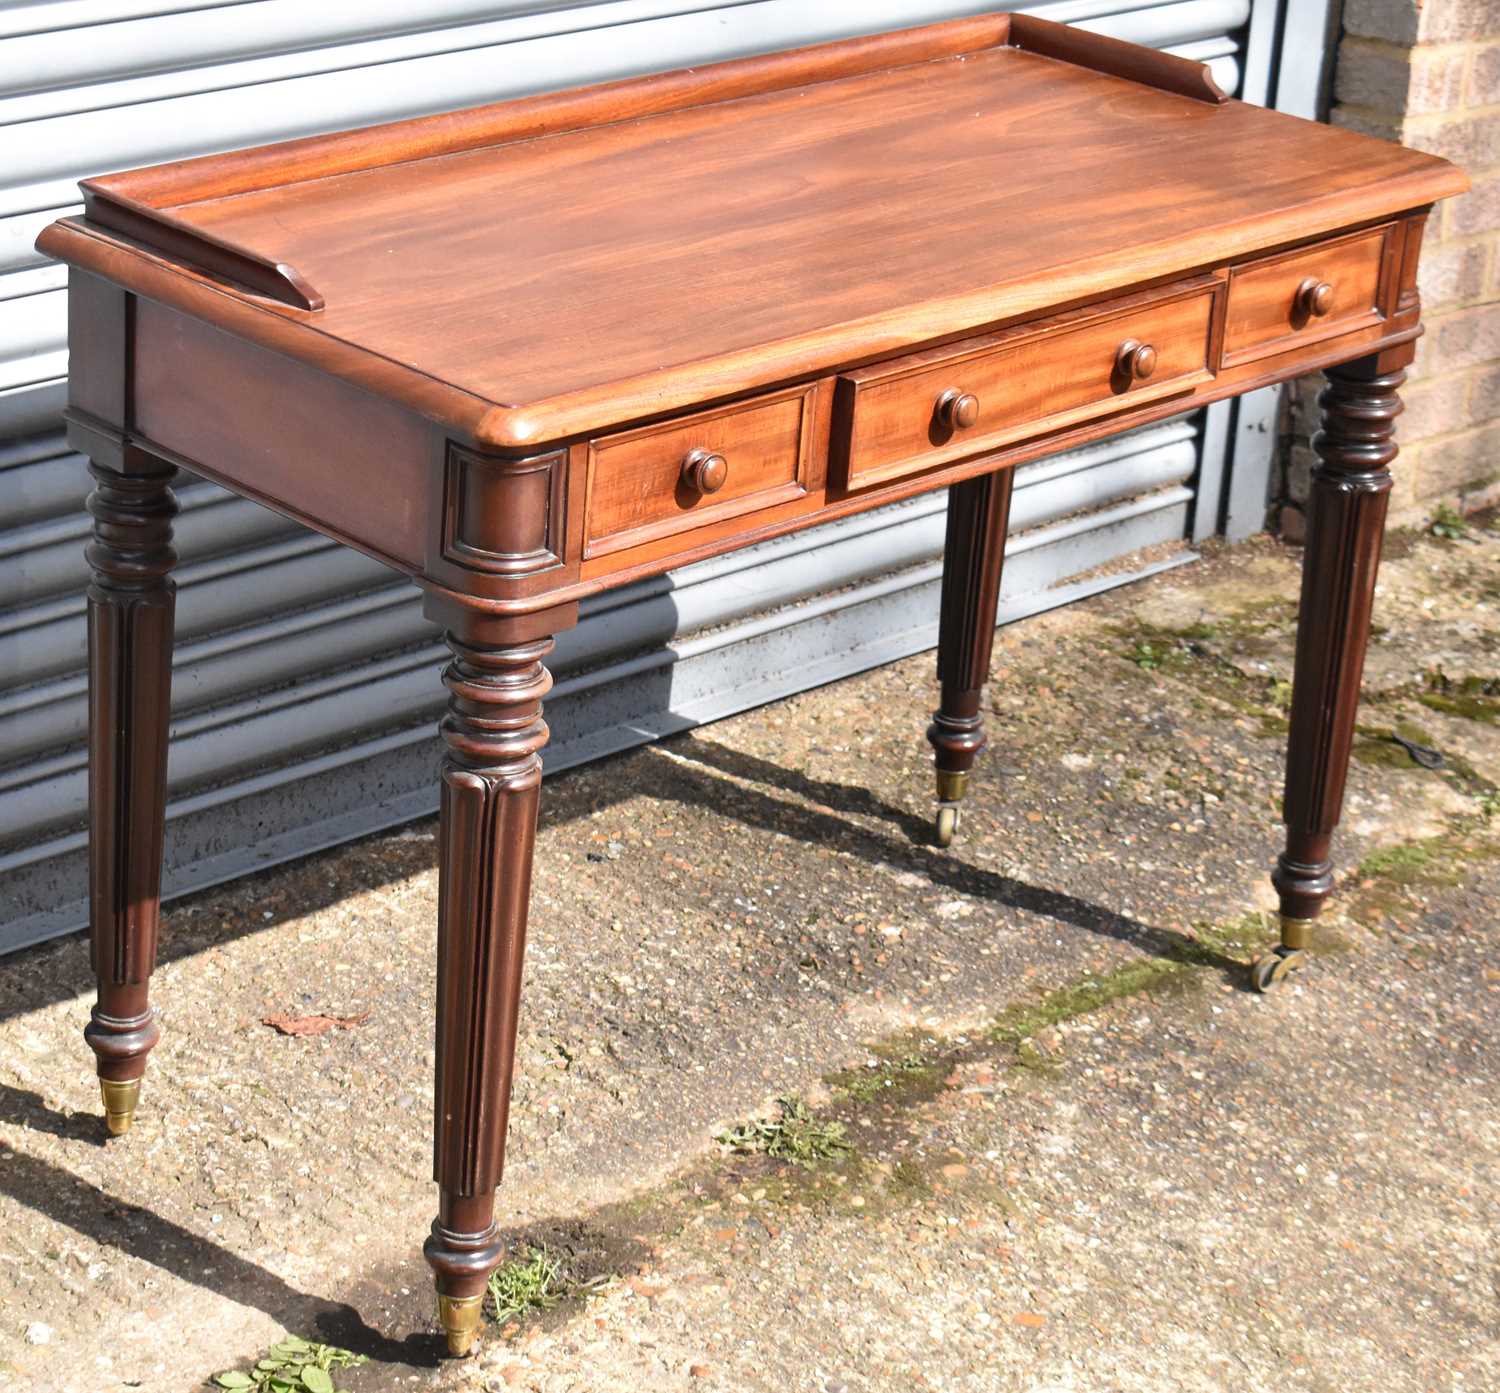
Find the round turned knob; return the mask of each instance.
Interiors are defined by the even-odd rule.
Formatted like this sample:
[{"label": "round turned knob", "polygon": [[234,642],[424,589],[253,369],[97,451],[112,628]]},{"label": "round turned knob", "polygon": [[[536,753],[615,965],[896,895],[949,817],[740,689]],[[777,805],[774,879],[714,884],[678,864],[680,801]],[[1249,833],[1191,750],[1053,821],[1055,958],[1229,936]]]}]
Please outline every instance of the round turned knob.
[{"label": "round turned knob", "polygon": [[968,429],[977,423],[979,416],[979,401],[976,396],[950,388],[940,396],[937,403],[937,417],[950,429]]},{"label": "round turned knob", "polygon": [[1151,344],[1129,338],[1117,350],[1116,367],[1119,374],[1127,380],[1143,381],[1151,377],[1157,367],[1157,352]]},{"label": "round turned knob", "polygon": [[711,494],[720,490],[727,481],[728,465],[724,456],[704,449],[695,449],[688,454],[683,462],[681,476],[683,484],[692,491],[702,494]]},{"label": "round turned knob", "polygon": [[1299,315],[1303,317],[1322,317],[1327,315],[1333,307],[1335,293],[1332,284],[1309,277],[1302,282],[1297,290],[1295,304]]}]

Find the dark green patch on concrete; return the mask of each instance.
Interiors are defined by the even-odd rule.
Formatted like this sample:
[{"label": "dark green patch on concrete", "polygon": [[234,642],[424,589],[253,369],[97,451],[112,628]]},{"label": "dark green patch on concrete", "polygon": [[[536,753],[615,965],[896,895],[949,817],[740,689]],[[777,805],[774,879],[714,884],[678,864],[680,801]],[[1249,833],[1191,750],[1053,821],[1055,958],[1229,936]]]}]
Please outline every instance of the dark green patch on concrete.
[{"label": "dark green patch on concrete", "polygon": [[1430,709],[1446,714],[1490,724],[1500,723],[1500,677],[1475,675],[1454,678],[1449,676],[1439,667],[1435,667],[1426,674],[1424,691],[1416,697],[1419,702]]}]

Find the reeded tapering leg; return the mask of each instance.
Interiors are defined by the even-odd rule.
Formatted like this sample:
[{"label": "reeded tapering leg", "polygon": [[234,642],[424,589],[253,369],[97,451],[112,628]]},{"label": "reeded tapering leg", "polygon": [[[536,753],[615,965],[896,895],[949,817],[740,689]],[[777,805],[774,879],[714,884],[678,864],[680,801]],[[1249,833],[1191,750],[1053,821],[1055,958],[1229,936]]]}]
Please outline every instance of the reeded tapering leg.
[{"label": "reeded tapering leg", "polygon": [[87,556],[93,574],[88,593],[90,703],[89,732],[90,914],[92,963],[97,977],[97,1000],[84,1036],[96,1056],[108,1129],[113,1136],[126,1132],[133,1121],[148,1054],[160,1035],[147,998],[157,951],[175,587],[169,575],[176,559],[171,543],[176,504],[170,485],[174,467],[131,451],[129,474],[91,466],[97,484],[87,503],[95,522]]},{"label": "reeded tapering leg", "polygon": [[965,794],[968,776],[986,742],[981,703],[991,658],[1014,474],[1008,469],[959,483],[950,488],[939,630],[938,671],[942,697],[926,734],[934,747],[938,801],[937,838],[940,845],[949,846],[958,826],[958,806]]},{"label": "reeded tapering leg", "polygon": [[440,1188],[439,1214],[423,1252],[436,1274],[439,1316],[452,1355],[468,1354],[477,1336],[486,1281],[502,1256],[494,1216],[495,1190],[501,1178],[512,1080],[533,852],[542,768],[540,754],[549,734],[540,712],[552,679],[541,661],[553,647],[550,638],[504,647],[477,646],[448,633],[453,658],[443,676],[451,696],[441,731],[448,748],[442,767],[434,1177]]},{"label": "reeded tapering leg", "polygon": [[1313,475],[1304,561],[1283,812],[1287,841],[1272,878],[1280,897],[1281,941],[1276,951],[1256,963],[1254,983],[1262,991],[1299,963],[1310,944],[1312,926],[1332,888],[1331,838],[1341,813],[1392,475],[1387,468],[1398,452],[1393,433],[1405,372],[1370,357],[1329,370],[1319,399],[1323,425],[1312,442],[1319,461]]}]

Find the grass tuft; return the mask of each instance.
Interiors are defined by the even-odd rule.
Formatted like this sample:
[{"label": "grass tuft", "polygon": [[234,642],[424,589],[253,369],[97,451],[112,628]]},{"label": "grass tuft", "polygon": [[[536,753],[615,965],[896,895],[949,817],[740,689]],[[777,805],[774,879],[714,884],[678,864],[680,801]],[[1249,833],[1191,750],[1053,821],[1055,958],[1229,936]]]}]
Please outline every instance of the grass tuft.
[{"label": "grass tuft", "polygon": [[567,1273],[562,1260],[552,1255],[545,1246],[529,1245],[525,1255],[509,1259],[493,1271],[488,1281],[489,1313],[496,1322],[503,1324],[511,1320],[550,1310],[566,1300],[593,1294],[609,1281],[609,1276],[602,1275],[582,1282]]},{"label": "grass tuft", "polygon": [[852,1152],[854,1148],[846,1139],[844,1123],[817,1121],[798,1097],[788,1096],[778,1100],[780,1115],[773,1119],[751,1119],[716,1135],[715,1139],[733,1155],[762,1154],[807,1168]]},{"label": "grass tuft", "polygon": [[1428,528],[1430,535],[1441,540],[1450,541],[1466,540],[1471,536],[1470,528],[1466,519],[1447,504],[1443,504],[1438,507]]}]

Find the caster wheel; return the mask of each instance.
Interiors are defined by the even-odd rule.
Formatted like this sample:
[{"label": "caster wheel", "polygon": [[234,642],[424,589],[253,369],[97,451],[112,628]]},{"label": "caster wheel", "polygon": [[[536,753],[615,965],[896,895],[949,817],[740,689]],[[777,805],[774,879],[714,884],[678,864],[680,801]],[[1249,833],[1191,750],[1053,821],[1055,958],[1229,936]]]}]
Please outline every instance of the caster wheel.
[{"label": "caster wheel", "polygon": [[960,824],[959,808],[951,805],[939,806],[936,818],[936,838],[938,846],[945,847],[951,846]]},{"label": "caster wheel", "polygon": [[1306,955],[1300,951],[1285,952],[1280,950],[1271,950],[1255,961],[1251,969],[1251,980],[1255,991],[1263,994],[1285,978],[1288,973],[1302,966]]}]

